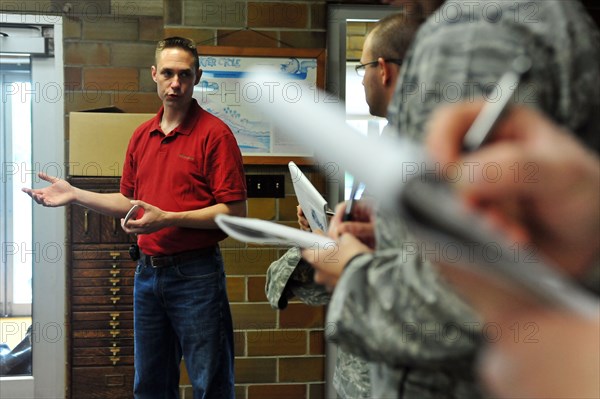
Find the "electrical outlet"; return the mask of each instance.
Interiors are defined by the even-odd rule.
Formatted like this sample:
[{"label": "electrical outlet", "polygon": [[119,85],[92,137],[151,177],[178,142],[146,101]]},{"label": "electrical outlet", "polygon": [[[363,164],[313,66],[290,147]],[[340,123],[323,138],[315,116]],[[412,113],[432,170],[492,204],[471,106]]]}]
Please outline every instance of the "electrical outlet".
[{"label": "electrical outlet", "polygon": [[284,175],[246,175],[247,190],[249,198],[282,198],[285,196]]}]

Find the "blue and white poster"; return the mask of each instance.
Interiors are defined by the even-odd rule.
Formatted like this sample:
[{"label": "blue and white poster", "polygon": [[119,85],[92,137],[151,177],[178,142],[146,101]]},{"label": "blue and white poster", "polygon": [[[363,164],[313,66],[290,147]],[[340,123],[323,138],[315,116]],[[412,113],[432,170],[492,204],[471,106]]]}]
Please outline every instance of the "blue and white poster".
[{"label": "blue and white poster", "polygon": [[[203,72],[200,83],[194,88],[194,96],[202,107],[227,123],[232,130],[244,155],[279,155],[310,156],[311,152],[278,133],[268,121],[251,106],[263,96],[294,103],[304,96],[317,96],[317,60],[307,58],[216,56],[200,56],[200,67]],[[272,82],[255,83],[247,79],[247,71],[258,69],[274,77]]]}]

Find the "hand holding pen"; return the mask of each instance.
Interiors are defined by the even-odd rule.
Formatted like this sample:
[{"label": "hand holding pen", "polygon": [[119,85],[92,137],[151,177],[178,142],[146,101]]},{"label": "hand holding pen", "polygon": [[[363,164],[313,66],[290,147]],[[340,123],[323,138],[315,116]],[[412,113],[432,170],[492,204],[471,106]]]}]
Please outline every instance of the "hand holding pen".
[{"label": "hand holding pen", "polygon": [[358,191],[360,186],[360,182],[358,180],[354,179],[351,190],[350,196],[345,208],[344,213],[342,217],[342,221],[346,222],[352,220],[352,212],[354,203],[358,200]]},{"label": "hand holding pen", "polygon": [[348,202],[341,203],[337,205],[335,215],[331,220],[328,235],[333,239],[338,240],[342,234],[350,234],[355,236],[368,247],[373,249],[375,246],[375,215],[372,202],[368,200],[363,199],[353,201],[352,210],[352,218],[348,221],[344,220],[344,216],[348,207]]}]

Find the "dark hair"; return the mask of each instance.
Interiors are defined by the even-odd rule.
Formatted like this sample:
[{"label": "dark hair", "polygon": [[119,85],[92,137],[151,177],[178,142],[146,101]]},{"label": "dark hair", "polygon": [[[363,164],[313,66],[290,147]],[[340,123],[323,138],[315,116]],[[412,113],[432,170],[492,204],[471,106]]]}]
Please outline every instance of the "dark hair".
[{"label": "dark hair", "polygon": [[171,48],[179,48],[184,50],[189,53],[194,57],[195,63],[195,70],[199,69],[199,58],[195,42],[190,39],[179,37],[170,37],[162,40],[158,42],[156,49],[155,56],[157,61],[159,56],[164,49]]},{"label": "dark hair", "polygon": [[383,18],[376,23],[370,33],[371,39],[371,54],[375,57],[381,57],[385,59],[403,59],[416,32],[422,21],[413,17],[410,17],[402,13],[396,13]]}]

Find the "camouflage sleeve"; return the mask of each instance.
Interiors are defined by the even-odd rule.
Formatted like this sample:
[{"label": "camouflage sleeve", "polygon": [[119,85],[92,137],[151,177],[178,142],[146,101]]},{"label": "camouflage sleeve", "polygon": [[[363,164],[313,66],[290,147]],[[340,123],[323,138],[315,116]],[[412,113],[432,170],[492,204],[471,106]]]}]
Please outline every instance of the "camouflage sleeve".
[{"label": "camouflage sleeve", "polygon": [[268,300],[272,307],[276,309],[285,309],[290,298],[295,297],[307,304],[314,306],[328,304],[330,295],[323,286],[316,284],[313,279],[314,272],[311,266],[302,260],[299,248],[290,248],[282,257],[272,263],[267,270],[267,276],[265,288],[265,292]]},{"label": "camouflage sleeve", "polygon": [[432,266],[411,253],[394,249],[358,256],[347,266],[332,296],[327,315],[329,325],[333,326],[329,338],[343,348],[371,361],[386,363],[393,367],[413,366],[431,368],[455,367],[451,359],[462,360],[471,357],[479,341],[480,322],[470,309],[439,277]]},{"label": "camouflage sleeve", "polygon": [[[406,135],[422,141],[426,123],[432,111],[440,105],[462,101],[473,101],[482,97],[487,101],[497,101],[489,93],[517,56],[526,54],[532,61],[531,69],[522,80],[512,100],[541,110],[566,127],[597,151],[600,137],[596,132],[600,117],[596,111],[600,105],[600,86],[596,83],[600,76],[600,57],[598,30],[578,2],[515,0],[508,2],[481,2],[457,1],[447,2],[420,30],[410,51],[407,55],[395,94],[388,108],[390,124]],[[457,16],[451,12],[462,6]]]}]

